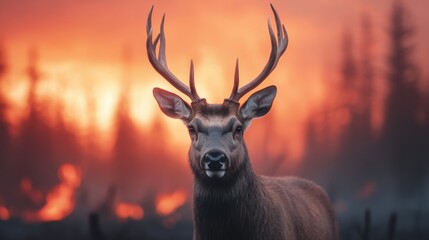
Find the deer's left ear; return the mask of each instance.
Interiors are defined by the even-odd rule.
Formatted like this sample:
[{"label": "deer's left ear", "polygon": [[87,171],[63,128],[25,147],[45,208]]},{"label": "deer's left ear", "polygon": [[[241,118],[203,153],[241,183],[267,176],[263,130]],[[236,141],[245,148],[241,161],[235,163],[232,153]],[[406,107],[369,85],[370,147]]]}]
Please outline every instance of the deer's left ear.
[{"label": "deer's left ear", "polygon": [[276,95],[276,91],[277,91],[275,86],[270,86],[263,89],[252,94],[240,109],[241,116],[246,122],[250,122],[254,118],[261,117],[268,113],[271,108],[273,102]]}]

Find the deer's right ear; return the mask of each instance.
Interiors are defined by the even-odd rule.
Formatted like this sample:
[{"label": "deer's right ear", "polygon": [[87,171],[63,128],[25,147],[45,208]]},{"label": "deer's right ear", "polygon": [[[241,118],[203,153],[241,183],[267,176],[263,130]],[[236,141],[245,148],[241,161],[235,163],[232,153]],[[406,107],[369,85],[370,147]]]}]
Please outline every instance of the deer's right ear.
[{"label": "deer's right ear", "polygon": [[192,109],[182,98],[175,94],[159,88],[154,88],[153,90],[153,94],[162,112],[168,116],[172,118],[181,119],[185,121],[187,121],[190,117],[192,113]]}]

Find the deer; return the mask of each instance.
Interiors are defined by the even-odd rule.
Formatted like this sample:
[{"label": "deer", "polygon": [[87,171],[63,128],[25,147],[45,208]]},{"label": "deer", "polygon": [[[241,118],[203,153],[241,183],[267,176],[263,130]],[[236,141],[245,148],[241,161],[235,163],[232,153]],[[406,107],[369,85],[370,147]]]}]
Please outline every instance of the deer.
[{"label": "deer", "polygon": [[153,39],[152,17],[153,5],[149,12],[146,25],[147,40],[146,47],[149,61],[155,70],[176,89],[191,99],[190,104],[176,94],[160,88],[153,88],[153,95],[161,111],[169,117],[181,120],[187,127],[191,142],[188,154],[190,167],[194,176],[193,191],[193,240],[266,240],[334,240],[338,239],[338,230],[334,212],[327,193],[318,185],[312,181],[292,176],[280,177],[272,177],[257,175],[252,168],[247,148],[244,139],[244,134],[253,119],[266,115],[271,108],[277,91],[276,86],[269,86],[254,93],[241,105],[239,100],[262,83],[275,68],[288,45],[288,37],[286,29],[273,5],[271,5],[275,20],[277,33],[276,38],[268,18],[268,29],[271,42],[271,51],[266,65],[256,78],[239,88],[239,66],[237,58],[232,91],[230,95],[222,104],[211,104],[199,96],[196,90],[194,78],[194,65],[191,59],[190,68],[189,87],[177,78],[168,68],[166,58],[166,39],[164,29],[165,13],[162,18],[159,34]]}]

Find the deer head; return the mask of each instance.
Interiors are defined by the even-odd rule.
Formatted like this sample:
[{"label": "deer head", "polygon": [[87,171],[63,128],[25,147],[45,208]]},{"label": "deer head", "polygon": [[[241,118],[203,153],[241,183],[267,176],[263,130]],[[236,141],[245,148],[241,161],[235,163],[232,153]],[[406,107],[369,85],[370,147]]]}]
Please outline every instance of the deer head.
[{"label": "deer head", "polygon": [[[239,88],[239,69],[237,60],[235,69],[234,84],[230,97],[221,104],[209,104],[204,98],[200,98],[195,88],[193,63],[191,60],[189,87],[172,74],[167,65],[165,51],[166,42],[164,31],[165,14],[162,20],[159,33],[153,41],[153,31],[151,22],[153,6],[150,10],[146,25],[147,37],[146,46],[149,60],[155,70],[177,89],[189,97],[191,101],[189,104],[176,94],[156,87],[153,91],[154,96],[162,112],[170,117],[182,120],[188,128],[191,141],[191,146],[189,152],[189,157],[192,170],[197,178],[212,181],[216,179],[228,180],[234,178],[236,174],[248,160],[246,147],[243,138],[243,133],[249,125],[252,119],[264,116],[270,109],[276,94],[276,86],[270,86],[253,93],[241,107],[238,100],[266,79],[276,66],[280,58],[287,48],[288,40],[286,30],[273,6],[271,5],[275,18],[277,33],[277,39],[268,20],[268,27],[272,49],[267,63],[259,75],[247,84]],[[157,45],[159,49],[156,54]]]}]

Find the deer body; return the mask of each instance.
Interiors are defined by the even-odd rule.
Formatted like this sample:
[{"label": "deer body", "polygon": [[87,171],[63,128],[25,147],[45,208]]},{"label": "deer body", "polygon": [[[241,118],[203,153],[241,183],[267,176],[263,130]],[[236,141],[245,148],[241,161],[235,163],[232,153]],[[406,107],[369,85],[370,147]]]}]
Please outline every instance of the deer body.
[{"label": "deer body", "polygon": [[[191,141],[189,160],[194,177],[194,221],[195,225],[194,240],[265,240],[337,240],[338,236],[334,214],[326,193],[317,185],[307,180],[293,177],[275,178],[256,175],[252,169],[244,139],[244,132],[249,126],[252,119],[264,116],[269,112],[277,92],[275,85],[267,87],[254,93],[241,106],[239,99],[256,87],[269,75],[286,49],[288,40],[285,28],[281,23],[276,11],[272,6],[275,17],[277,30],[277,39],[268,23],[272,49],[268,63],[257,77],[239,89],[238,60],[236,67],[233,90],[230,97],[221,104],[208,104],[205,99],[199,97],[195,88],[192,61],[189,87],[184,84],[171,73],[167,66],[165,52],[164,17],[162,21],[160,34],[152,41],[153,30],[151,24],[152,8],[149,14],[147,25],[147,48],[149,60],[154,68],[168,81],[192,100],[191,105],[175,94],[156,87],[153,91],[154,96],[163,113],[170,117],[181,119],[188,128]],[[155,50],[160,43],[158,57]]]},{"label": "deer body", "polygon": [[337,239],[334,215],[329,205],[329,200],[322,190],[315,184],[299,178],[289,177],[276,179],[265,177],[254,177],[247,187],[241,185],[232,187],[229,191],[206,190],[196,182],[194,200],[194,214],[195,228],[194,239],[248,239],[263,240],[306,239],[310,240],[323,239]]},{"label": "deer body", "polygon": [[[300,178],[290,177],[276,178],[256,175],[253,171],[244,141],[236,148],[244,150],[235,156],[243,158],[234,160],[241,164],[236,167],[232,165],[233,174],[227,174],[220,179],[207,178],[201,170],[196,156],[200,149],[191,148],[189,155],[190,164],[195,176],[194,183],[194,220],[195,226],[194,239],[198,240],[235,239],[261,240],[292,239],[314,240],[319,239],[336,239],[336,227],[334,215],[327,195],[319,186],[312,182]],[[216,129],[221,129],[218,121],[205,129],[209,135],[216,135]],[[208,107],[204,111],[207,119],[218,114],[219,110]],[[204,116],[196,116],[197,119],[204,119]],[[216,142],[216,137],[212,137],[212,141]]]}]

